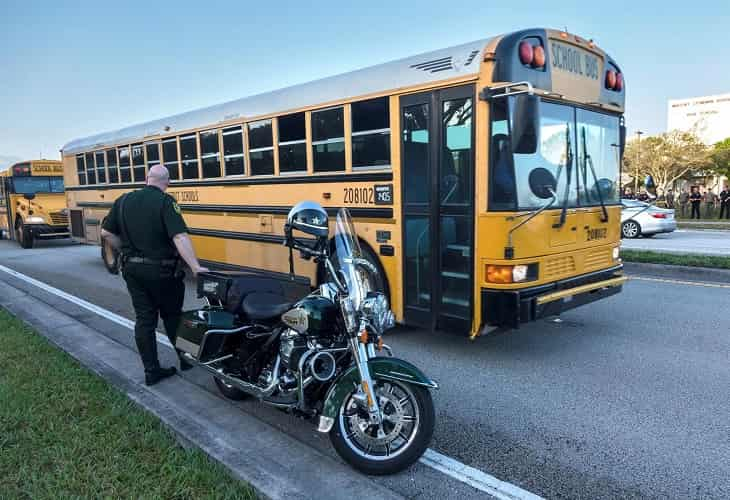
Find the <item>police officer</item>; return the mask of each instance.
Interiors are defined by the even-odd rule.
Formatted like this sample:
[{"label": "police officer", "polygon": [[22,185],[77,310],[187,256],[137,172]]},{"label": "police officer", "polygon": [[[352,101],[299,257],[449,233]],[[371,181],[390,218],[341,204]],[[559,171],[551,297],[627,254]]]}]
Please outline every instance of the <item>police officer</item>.
[{"label": "police officer", "polygon": [[719,219],[722,219],[724,214],[726,219],[730,219],[730,190],[726,184],[723,190],[719,195],[720,201],[720,212]]},{"label": "police officer", "polygon": [[[200,266],[178,206],[173,198],[165,192],[169,184],[169,172],[165,166],[155,165],[149,169],[146,187],[122,196],[116,200],[102,227],[102,236],[122,252],[122,271],[136,314],[135,339],[144,368],[146,385],[152,385],[177,372],[175,367],[161,368],[158,360],[156,334],[158,316],[162,317],[167,336],[174,347],[184,296],[184,274],[178,266],[180,257],[186,262],[194,274],[208,270]],[[185,370],[192,366],[180,358],[180,369]]]},{"label": "police officer", "polygon": [[687,188],[683,189],[678,198],[681,210],[681,216],[683,219],[686,215],[687,210],[687,205],[689,204],[689,200],[690,196],[686,189]]},{"label": "police officer", "polygon": [[700,218],[700,204],[703,197],[700,193],[698,187],[695,186],[691,187],[691,192],[689,196],[689,200],[691,204],[691,219],[695,219],[695,214],[698,221]]}]

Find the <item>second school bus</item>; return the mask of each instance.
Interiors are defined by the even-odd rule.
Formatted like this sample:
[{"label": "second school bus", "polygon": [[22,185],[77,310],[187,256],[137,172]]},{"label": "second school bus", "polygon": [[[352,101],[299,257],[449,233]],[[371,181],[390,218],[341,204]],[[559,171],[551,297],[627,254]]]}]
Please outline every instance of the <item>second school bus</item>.
[{"label": "second school bus", "polygon": [[[618,186],[625,131],[623,124],[625,82],[619,65],[593,42],[572,34],[548,29],[529,29],[423,54],[66,143],[62,150],[73,237],[86,242],[100,242],[99,227],[116,197],[142,185],[149,166],[163,163],[171,173],[170,194],[178,200],[198,253],[205,265],[258,271],[285,278],[288,270],[287,250],[282,246],[284,218],[292,205],[306,199],[317,201],[331,213],[344,206],[350,208],[368,258],[383,271],[381,280],[400,323],[476,334],[500,327],[512,327],[618,293],[624,280],[618,255],[620,210]],[[313,264],[297,263],[297,278],[315,286],[321,277]],[[108,267],[114,267],[112,251],[101,251]]]},{"label": "second school bus", "polygon": [[5,171],[0,173],[0,239],[4,236],[14,240],[23,248],[32,248],[36,240],[64,238],[69,237],[68,222],[68,213],[64,191],[62,162],[55,160],[47,160],[41,159],[17,163]]}]

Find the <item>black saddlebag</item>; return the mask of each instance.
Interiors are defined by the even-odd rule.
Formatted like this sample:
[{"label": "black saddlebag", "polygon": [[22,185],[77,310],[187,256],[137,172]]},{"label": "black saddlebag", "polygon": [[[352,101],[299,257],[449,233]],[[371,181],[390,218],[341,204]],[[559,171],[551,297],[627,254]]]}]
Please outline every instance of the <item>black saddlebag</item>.
[{"label": "black saddlebag", "polygon": [[[262,300],[265,296],[269,302],[281,304],[291,302],[286,300],[286,291],[284,282],[280,279],[267,277],[250,273],[220,272],[205,272],[198,275],[197,293],[200,298],[206,297],[212,304],[219,304],[228,312],[238,316],[243,320],[247,317],[243,303],[246,298],[250,295]],[[258,317],[254,319],[262,319]]]},{"label": "black saddlebag", "polygon": [[206,362],[221,357],[227,349],[238,343],[240,333],[236,332],[239,326],[234,315],[224,309],[214,307],[200,309],[184,312],[177,333],[176,348],[190,354],[200,362]]}]

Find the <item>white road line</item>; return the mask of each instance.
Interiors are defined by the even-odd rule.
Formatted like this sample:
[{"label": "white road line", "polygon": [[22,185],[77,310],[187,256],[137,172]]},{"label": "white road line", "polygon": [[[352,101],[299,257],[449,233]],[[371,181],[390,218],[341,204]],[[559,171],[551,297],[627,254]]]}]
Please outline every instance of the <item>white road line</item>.
[{"label": "white road line", "polygon": [[[542,498],[508,482],[502,481],[493,476],[439,453],[429,448],[419,460],[422,463],[478,490],[493,496],[501,500],[541,500]],[[0,265],[0,270],[12,276],[68,301],[130,330],[134,331],[134,322],[101,307],[2,265]],[[168,338],[157,331],[157,341],[171,348]]]},{"label": "white road line", "polygon": [[501,500],[541,500],[541,497],[520,488],[510,483],[500,480],[495,477],[439,453],[431,449],[427,449],[419,461],[459,481],[467,484],[479,490],[495,497]]},{"label": "white road line", "polygon": [[[114,313],[54,287],[2,265],[0,265],[0,270],[32,285],[75,304],[85,309],[133,331],[135,322]],[[157,332],[157,341],[169,347],[172,347],[167,337],[159,332]]]},{"label": "white road line", "polygon": [[677,284],[686,285],[707,287],[714,288],[730,288],[729,284],[714,283],[706,282],[687,281],[681,280],[660,278],[656,278],[639,276],[628,276],[630,280],[636,280],[657,282]]}]

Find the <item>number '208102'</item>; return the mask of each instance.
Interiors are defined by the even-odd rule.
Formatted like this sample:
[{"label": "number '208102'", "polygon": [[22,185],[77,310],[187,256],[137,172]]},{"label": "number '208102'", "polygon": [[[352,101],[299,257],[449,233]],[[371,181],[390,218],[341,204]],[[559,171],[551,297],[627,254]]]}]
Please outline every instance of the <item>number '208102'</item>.
[{"label": "number '208102'", "polygon": [[366,204],[374,204],[374,189],[371,187],[365,187],[363,188],[344,188],[344,204],[357,204],[361,203]]}]

